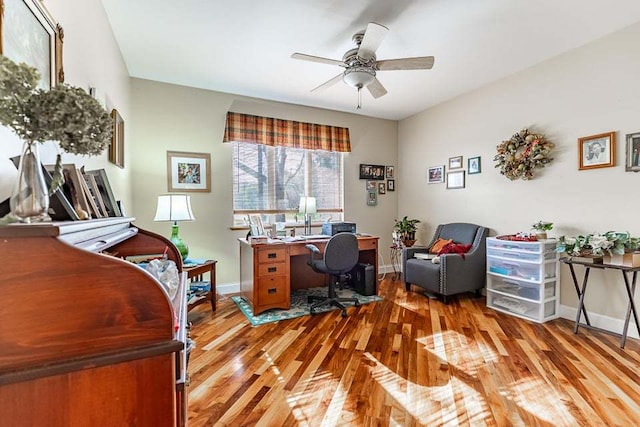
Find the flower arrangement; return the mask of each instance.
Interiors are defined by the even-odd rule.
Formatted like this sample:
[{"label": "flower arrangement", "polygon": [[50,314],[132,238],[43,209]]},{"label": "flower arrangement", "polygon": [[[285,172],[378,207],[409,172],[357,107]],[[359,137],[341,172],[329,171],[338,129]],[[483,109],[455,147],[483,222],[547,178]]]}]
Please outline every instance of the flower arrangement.
[{"label": "flower arrangement", "polygon": [[621,232],[609,231],[601,234],[597,233],[577,236],[573,237],[560,236],[557,245],[557,252],[565,252],[571,256],[582,256],[586,255],[601,256],[605,255],[605,251],[609,254],[621,255],[627,252],[632,252],[638,250],[640,243],[640,238],[631,236],[628,232]]},{"label": "flower arrangement", "polygon": [[498,163],[494,166],[500,169],[500,173],[511,180],[521,179],[528,180],[533,178],[533,172],[535,168],[543,167],[554,159],[548,156],[555,144],[547,141],[543,135],[531,132],[526,128],[513,135],[509,140],[504,141],[497,146],[497,153],[493,159]]},{"label": "flower arrangement", "polygon": [[21,138],[30,144],[52,140],[58,141],[61,149],[68,153],[83,155],[97,155],[103,152],[111,140],[112,122],[107,112],[97,101],[82,89],[64,84],[58,85],[47,91],[35,88],[40,75],[37,70],[23,63],[17,64],[0,54],[0,124],[8,126]]}]

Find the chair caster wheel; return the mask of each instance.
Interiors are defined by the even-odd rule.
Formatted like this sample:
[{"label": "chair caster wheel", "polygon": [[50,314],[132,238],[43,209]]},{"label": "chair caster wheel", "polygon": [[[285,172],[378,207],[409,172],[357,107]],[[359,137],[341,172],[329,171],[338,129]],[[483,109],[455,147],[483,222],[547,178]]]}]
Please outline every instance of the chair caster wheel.
[{"label": "chair caster wheel", "polygon": [[347,317],[347,313],[344,309],[341,313],[341,316],[344,317],[342,318]]},{"label": "chair caster wheel", "polygon": [[315,315],[316,313],[314,309],[310,309],[310,313],[311,315]]},{"label": "chair caster wheel", "polygon": [[361,305],[359,301],[357,301],[353,304],[357,307]]}]

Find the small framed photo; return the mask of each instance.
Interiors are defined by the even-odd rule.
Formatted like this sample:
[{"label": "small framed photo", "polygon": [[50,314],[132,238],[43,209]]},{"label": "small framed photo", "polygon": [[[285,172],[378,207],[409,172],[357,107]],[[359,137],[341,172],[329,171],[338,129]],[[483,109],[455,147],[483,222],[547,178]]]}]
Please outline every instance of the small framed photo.
[{"label": "small framed photo", "polygon": [[635,133],[629,134],[626,135],[626,165],[625,170],[628,172],[640,172],[640,131]]},{"label": "small framed photo", "polygon": [[385,180],[385,166],[381,165],[360,164],[359,167],[360,167],[359,174],[359,179],[376,180]]},{"label": "small framed photo", "polygon": [[458,189],[465,188],[465,170],[459,171],[447,172],[447,180],[446,189]]},{"label": "small framed photo", "polygon": [[593,169],[597,168],[610,167],[614,166],[615,158],[615,131],[601,134],[584,137],[578,139],[579,164],[579,170]]},{"label": "small framed photo", "polygon": [[167,165],[168,191],[193,192],[211,192],[211,178],[210,153],[200,153],[167,151]]},{"label": "small framed photo", "polygon": [[369,180],[370,181],[366,181],[366,190],[369,191],[376,191],[377,189],[377,181]]},{"label": "small framed photo", "polygon": [[371,191],[367,192],[367,205],[370,206],[376,206],[377,204],[377,193],[374,191]]},{"label": "small framed photo", "polygon": [[394,179],[391,179],[387,180],[387,191],[395,191],[395,181]]},{"label": "small framed photo", "polygon": [[463,166],[463,156],[455,156],[457,157],[453,157],[449,158],[449,169],[455,169],[462,168]]},{"label": "small framed photo", "polygon": [[431,184],[438,183],[442,183],[444,182],[445,174],[445,167],[446,166],[442,165],[441,166],[437,166],[431,167],[428,168],[428,183]]},{"label": "small framed photo", "polygon": [[386,194],[386,186],[385,182],[382,182],[378,183],[378,194]]},{"label": "small framed photo", "polygon": [[386,166],[386,178],[389,179],[394,179],[394,166]]},{"label": "small framed photo", "polygon": [[481,173],[481,158],[482,157],[479,156],[475,157],[468,158],[468,174],[476,174]]}]

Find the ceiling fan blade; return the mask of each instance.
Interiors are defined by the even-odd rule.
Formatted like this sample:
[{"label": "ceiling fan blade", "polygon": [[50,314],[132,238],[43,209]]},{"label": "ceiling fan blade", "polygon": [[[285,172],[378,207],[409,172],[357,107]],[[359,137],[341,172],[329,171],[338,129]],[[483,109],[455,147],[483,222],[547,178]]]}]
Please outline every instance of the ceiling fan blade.
[{"label": "ceiling fan blade", "polygon": [[420,57],[406,58],[387,60],[381,60],[376,62],[376,68],[379,70],[406,70],[429,69],[433,67],[435,58],[432,56],[427,56],[425,57]]},{"label": "ceiling fan blade", "polygon": [[367,87],[372,96],[377,99],[378,98],[383,96],[388,93],[387,92],[387,91],[377,78],[374,78],[373,82],[370,83]]},{"label": "ceiling fan blade", "polygon": [[332,86],[338,82],[342,80],[343,74],[344,73],[341,73],[336,76],[311,90],[311,92],[320,91],[328,88]]},{"label": "ceiling fan blade", "polygon": [[364,59],[369,59],[373,57],[376,51],[384,39],[388,31],[388,28],[379,24],[371,22],[369,23],[365,32],[357,54],[360,57]]},{"label": "ceiling fan blade", "polygon": [[331,65],[346,66],[343,61],[326,58],[320,57],[299,53],[293,53],[290,58],[296,59],[314,62],[327,64]]}]

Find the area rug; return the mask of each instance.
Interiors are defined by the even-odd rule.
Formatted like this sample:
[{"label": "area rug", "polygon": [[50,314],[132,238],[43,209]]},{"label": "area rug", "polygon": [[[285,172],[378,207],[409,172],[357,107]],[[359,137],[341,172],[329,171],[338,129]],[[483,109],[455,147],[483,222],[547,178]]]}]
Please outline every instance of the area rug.
[{"label": "area rug", "polygon": [[[310,295],[326,296],[328,291],[326,287],[318,287],[291,291],[291,308],[288,310],[276,309],[268,310],[255,316],[252,313],[251,306],[246,302],[242,296],[232,296],[231,299],[237,304],[241,311],[247,318],[252,325],[256,326],[268,323],[310,315],[309,304],[306,297]],[[349,298],[353,297],[357,298],[361,305],[382,300],[378,295],[364,296],[350,289],[336,290],[339,297]],[[315,309],[316,314],[338,309],[336,307],[328,305],[324,305]],[[354,305],[351,303],[343,303],[348,307]]]}]

